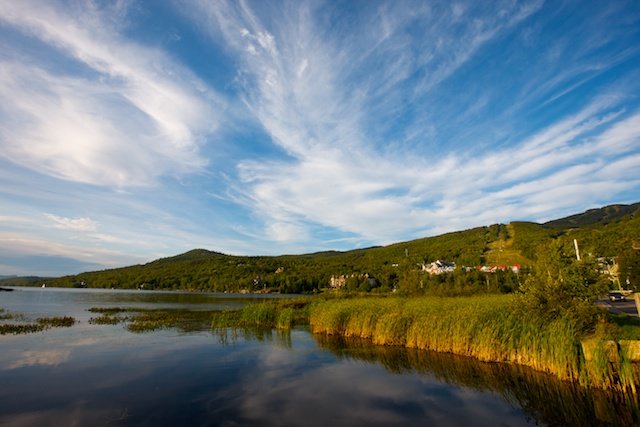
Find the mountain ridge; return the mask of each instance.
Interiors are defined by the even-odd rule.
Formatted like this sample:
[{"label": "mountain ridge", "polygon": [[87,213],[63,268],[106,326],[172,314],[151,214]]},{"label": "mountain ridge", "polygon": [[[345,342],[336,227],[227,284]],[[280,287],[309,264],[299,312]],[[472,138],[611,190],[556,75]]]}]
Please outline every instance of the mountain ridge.
[{"label": "mountain ridge", "polygon": [[614,204],[598,208],[590,209],[585,212],[554,220],[543,223],[542,225],[557,229],[580,228],[586,226],[597,224],[606,224],[620,219],[628,215],[636,215],[640,210],[640,202],[628,205],[620,204]]},{"label": "mountain ridge", "polygon": [[[541,224],[532,222],[514,221],[507,225],[495,224],[382,246],[344,251],[327,251],[298,255],[258,256],[244,256],[228,255],[204,249],[195,249],[170,257],[158,259],[145,264],[71,275],[47,280],[47,285],[72,287],[84,282],[91,287],[162,289],[183,289],[221,291],[256,290],[264,288],[276,289],[282,292],[307,292],[327,286],[332,276],[359,277],[373,277],[389,289],[419,270],[419,266],[439,259],[456,262],[459,266],[500,265],[521,264],[525,266],[533,264],[538,247],[556,239],[562,240],[570,252],[573,239],[580,239],[581,251],[607,257],[615,256],[640,239],[640,215],[636,215],[640,202],[632,205],[611,205]],[[41,284],[41,278],[15,278],[0,280],[0,285],[22,284]]]}]

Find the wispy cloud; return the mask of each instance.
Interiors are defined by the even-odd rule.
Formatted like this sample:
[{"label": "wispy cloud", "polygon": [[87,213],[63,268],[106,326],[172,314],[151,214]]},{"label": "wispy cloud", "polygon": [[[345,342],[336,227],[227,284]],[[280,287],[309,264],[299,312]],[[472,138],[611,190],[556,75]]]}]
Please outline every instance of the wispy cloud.
[{"label": "wispy cloud", "polygon": [[1,44],[4,51],[0,73],[0,108],[2,155],[16,163],[64,179],[102,185],[127,186],[147,185],[166,173],[190,173],[203,167],[208,161],[197,152],[207,134],[217,126],[219,117],[214,107],[218,101],[217,96],[193,75],[159,50],[127,40],[119,34],[126,9],[121,1],[101,8],[92,3],[78,4],[69,9],[53,1],[0,2],[0,24],[51,47],[49,54],[27,56],[5,39]]},{"label": "wispy cloud", "polygon": [[[459,146],[460,141],[424,141],[413,148],[394,152],[380,139],[390,134],[409,107],[418,115],[424,101],[439,100],[438,86],[475,58],[479,51],[542,9],[542,2],[497,5],[489,10],[465,10],[438,4],[411,13],[386,6],[350,24],[364,30],[344,32],[339,21],[326,33],[324,11],[304,4],[299,7],[290,5],[277,10],[278,19],[268,13],[258,16],[256,3],[202,3],[197,15],[209,17],[205,25],[222,35],[241,63],[238,79],[249,109],[256,115],[274,142],[286,150],[290,157],[283,161],[243,161],[237,166],[243,186],[237,201],[245,204],[264,222],[266,239],[297,241],[307,239],[308,224],[319,224],[375,242],[391,242],[401,236],[415,236],[417,230],[430,233],[507,219],[535,217],[610,197],[611,192],[621,192],[628,188],[629,176],[597,181],[601,169],[619,155],[635,150],[640,134],[635,127],[635,117],[625,113],[621,96],[599,93],[585,108],[558,117],[545,127],[495,151],[480,152],[471,147],[460,153],[450,149],[448,143]],[[483,115],[492,108],[486,96],[468,115]],[[427,122],[416,119],[415,134],[433,135]],[[611,143],[621,140],[615,153],[602,146],[603,139]],[[468,12],[474,19],[461,20]]]},{"label": "wispy cloud", "polygon": [[55,227],[68,230],[83,231],[96,231],[96,223],[89,218],[82,217],[76,218],[69,218],[61,217],[51,214],[45,214],[45,216],[53,222]]},{"label": "wispy cloud", "polygon": [[[142,262],[199,247],[240,254],[302,252],[380,244],[513,219],[543,220],[614,202],[635,202],[640,197],[640,49],[636,48],[640,8],[634,2],[574,8],[556,2],[499,0],[492,2],[120,2],[0,1],[0,238],[22,258],[16,265],[27,266],[29,257],[53,256],[58,260],[76,260],[69,270],[99,263],[102,267]],[[35,258],[44,267],[55,263],[45,258]]]}]

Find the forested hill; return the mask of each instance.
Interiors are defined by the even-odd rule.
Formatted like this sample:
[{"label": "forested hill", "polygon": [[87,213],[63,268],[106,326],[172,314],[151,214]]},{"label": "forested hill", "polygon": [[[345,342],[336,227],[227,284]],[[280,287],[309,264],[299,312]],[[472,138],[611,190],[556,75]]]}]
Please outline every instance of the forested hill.
[{"label": "forested hill", "polygon": [[[340,252],[332,251],[301,255],[265,256],[233,256],[198,248],[183,254],[154,261],[147,264],[87,273],[47,280],[47,285],[72,287],[84,284],[89,287],[108,288],[180,289],[220,291],[259,290],[269,289],[284,292],[306,292],[327,287],[331,276],[345,276],[353,282],[353,287],[363,290],[391,290],[403,281],[422,284],[423,278],[418,275],[421,264],[439,259],[474,268],[469,274],[477,274],[475,267],[482,265],[508,265],[519,264],[526,268],[535,262],[537,248],[557,239],[566,246],[568,252],[572,251],[573,239],[578,239],[582,253],[596,257],[614,257],[634,247],[640,247],[640,203],[632,205],[615,205],[543,224],[528,222],[513,222],[507,225],[497,224],[379,247]],[[34,285],[43,281],[38,278],[13,278],[0,281],[0,285]],[[460,281],[471,281],[463,276]],[[456,275],[462,274],[458,268]]]},{"label": "forested hill", "polygon": [[606,224],[620,219],[629,215],[634,215],[640,211],[640,203],[636,203],[629,205],[619,205],[621,204],[610,205],[602,208],[586,210],[586,212],[547,222],[545,226],[561,230],[565,229],[576,228],[599,224]]},{"label": "forested hill", "polygon": [[483,253],[488,243],[496,239],[502,226],[495,225],[385,246],[341,252],[332,251],[301,255],[263,256],[238,256],[226,255],[201,249],[196,249],[174,257],[160,259],[147,264],[64,277],[48,281],[51,286],[76,286],[83,281],[90,287],[211,290],[220,291],[257,290],[267,287],[285,292],[302,292],[325,287],[333,275],[357,275],[357,280],[366,281],[364,275],[377,278],[376,286],[392,288],[404,272],[417,269],[427,259],[450,259],[466,265],[477,265],[483,262]]}]

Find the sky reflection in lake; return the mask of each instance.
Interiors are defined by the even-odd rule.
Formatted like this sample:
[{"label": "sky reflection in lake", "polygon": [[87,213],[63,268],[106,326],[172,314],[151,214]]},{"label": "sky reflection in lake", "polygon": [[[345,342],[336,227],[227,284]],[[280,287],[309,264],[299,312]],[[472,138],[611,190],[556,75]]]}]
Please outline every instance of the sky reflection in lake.
[{"label": "sky reflection in lake", "polygon": [[[359,341],[353,342],[312,335],[307,330],[295,330],[290,333],[271,331],[231,331],[220,333],[203,330],[187,332],[169,329],[140,334],[127,331],[123,325],[93,325],[82,321],[71,328],[49,330],[35,334],[0,337],[0,425],[23,426],[98,425],[150,425],[351,426],[425,425],[430,426],[516,426],[541,424],[558,425],[631,425],[638,422],[637,406],[623,407],[622,415],[616,412],[619,401],[584,393],[567,384],[529,370],[500,364],[488,364],[454,356],[396,348],[378,347]],[[93,302],[78,303],[75,299],[73,311],[86,310]]]},{"label": "sky reflection in lake", "polygon": [[526,425],[522,412],[493,394],[447,384],[429,376],[412,373],[394,374],[377,364],[338,358],[329,351],[319,350],[311,335],[305,331],[293,331],[290,340],[268,335],[261,340],[240,338],[225,344],[210,333],[177,334],[169,330],[136,336],[120,329],[112,331],[123,339],[117,344],[106,340],[87,345],[59,339],[57,330],[21,338],[10,343],[31,350],[2,352],[0,378],[4,386],[0,392],[0,422],[12,425],[250,425],[449,425],[453,426],[474,425]]}]

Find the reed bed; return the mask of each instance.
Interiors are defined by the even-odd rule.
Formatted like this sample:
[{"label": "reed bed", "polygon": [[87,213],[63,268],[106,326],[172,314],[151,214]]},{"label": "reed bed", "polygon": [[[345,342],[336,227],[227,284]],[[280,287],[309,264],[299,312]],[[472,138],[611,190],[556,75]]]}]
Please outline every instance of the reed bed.
[{"label": "reed bed", "polygon": [[487,295],[480,296],[449,298],[440,297],[400,298],[367,298],[339,299],[314,302],[309,309],[309,322],[312,332],[369,339],[376,345],[397,345],[413,348],[469,356],[483,361],[515,363],[550,373],[564,380],[579,381],[583,384],[603,388],[635,391],[637,380],[637,367],[627,363],[612,365],[602,356],[588,362],[584,359],[581,349],[582,336],[571,320],[564,318],[545,320],[525,313],[518,306],[516,297],[507,295]]},{"label": "reed bed", "polygon": [[221,328],[244,328],[248,327],[267,328],[273,328],[281,330],[287,330],[296,325],[306,325],[308,322],[308,306],[310,302],[310,298],[295,298],[297,299],[276,300],[272,300],[256,303],[248,304],[239,310],[217,312],[213,314],[211,326],[216,329]]}]

